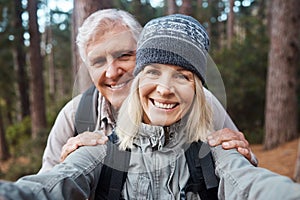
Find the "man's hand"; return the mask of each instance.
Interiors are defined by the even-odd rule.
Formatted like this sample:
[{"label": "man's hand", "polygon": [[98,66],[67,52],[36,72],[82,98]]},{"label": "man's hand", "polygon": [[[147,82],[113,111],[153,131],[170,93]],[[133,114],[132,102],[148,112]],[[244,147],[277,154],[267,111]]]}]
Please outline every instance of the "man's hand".
[{"label": "man's hand", "polygon": [[230,129],[226,128],[224,128],[213,133],[208,136],[207,139],[208,144],[212,146],[222,145],[223,149],[231,149],[236,148],[238,152],[248,159],[254,166],[257,166],[258,164],[256,157],[251,150],[248,142],[245,138],[243,133],[238,131],[234,131]]},{"label": "man's hand", "polygon": [[77,136],[69,138],[66,144],[63,146],[60,158],[61,162],[64,161],[67,156],[81,146],[94,146],[100,144],[104,144],[108,141],[108,137],[103,134],[104,133],[94,132],[90,132],[86,131],[86,132],[79,134]]}]

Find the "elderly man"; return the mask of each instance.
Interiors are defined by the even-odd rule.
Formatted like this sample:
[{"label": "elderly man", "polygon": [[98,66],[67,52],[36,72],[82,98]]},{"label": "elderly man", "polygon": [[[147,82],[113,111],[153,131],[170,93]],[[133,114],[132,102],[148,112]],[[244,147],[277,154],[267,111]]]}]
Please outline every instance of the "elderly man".
[{"label": "elderly man", "polygon": [[[50,133],[45,151],[43,157],[43,163],[39,173],[49,170],[65,158],[69,154],[80,146],[103,144],[107,141],[106,135],[110,134],[115,126],[117,112],[125,98],[127,97],[133,77],[132,73],[135,65],[135,59],[136,43],[142,28],[132,15],[122,10],[110,9],[95,12],[85,20],[78,33],[77,39],[77,43],[80,55],[88,70],[94,86],[84,94],[76,97],[66,104],[60,112]],[[222,144],[223,148],[228,149],[235,148],[253,164],[257,165],[256,159],[243,135],[236,127],[224,109],[218,101],[210,92],[205,89],[208,94],[214,98],[210,98],[213,111],[214,124],[216,132],[211,134],[208,138],[209,144],[213,146]]]}]

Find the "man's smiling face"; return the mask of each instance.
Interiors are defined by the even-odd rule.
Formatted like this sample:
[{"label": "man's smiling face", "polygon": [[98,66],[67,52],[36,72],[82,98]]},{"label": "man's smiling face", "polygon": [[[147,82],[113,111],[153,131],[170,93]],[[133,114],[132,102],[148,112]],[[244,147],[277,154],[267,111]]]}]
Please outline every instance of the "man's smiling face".
[{"label": "man's smiling face", "polygon": [[111,103],[114,108],[118,110],[129,93],[130,86],[132,81],[133,77],[132,73],[135,66],[135,62],[136,56],[135,52],[136,48],[136,41],[133,37],[131,32],[123,26],[117,26],[111,30],[103,34],[98,36],[96,35],[90,42],[87,48],[87,56],[89,65],[88,68],[91,77],[94,83],[97,88],[106,99]]}]

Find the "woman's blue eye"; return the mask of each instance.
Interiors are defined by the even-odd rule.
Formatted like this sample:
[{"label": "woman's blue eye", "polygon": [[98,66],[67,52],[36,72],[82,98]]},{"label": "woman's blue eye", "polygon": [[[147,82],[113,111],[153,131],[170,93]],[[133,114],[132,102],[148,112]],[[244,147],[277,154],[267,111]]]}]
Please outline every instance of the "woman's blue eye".
[{"label": "woman's blue eye", "polygon": [[187,76],[183,74],[179,73],[174,76],[177,78],[184,79],[188,80],[189,79],[188,76]]},{"label": "woman's blue eye", "polygon": [[157,70],[155,70],[151,69],[153,70],[148,70],[147,69],[146,74],[153,75],[159,75],[159,71]]}]

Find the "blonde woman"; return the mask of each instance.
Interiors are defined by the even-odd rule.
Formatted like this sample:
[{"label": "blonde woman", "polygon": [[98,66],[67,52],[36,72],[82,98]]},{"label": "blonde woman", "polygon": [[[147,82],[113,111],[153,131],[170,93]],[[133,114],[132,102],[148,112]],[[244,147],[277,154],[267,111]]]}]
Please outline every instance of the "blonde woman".
[{"label": "blonde woman", "polygon": [[[0,198],[8,199],[176,199],[300,199],[300,185],[293,182],[288,178],[252,165],[241,155],[235,150],[224,151],[221,146],[209,149],[204,140],[212,130],[212,121],[210,105],[203,86],[206,80],[206,57],[209,44],[209,40],[205,30],[198,21],[191,17],[183,15],[171,15],[150,21],[144,28],[138,43],[136,65],[134,72],[135,77],[129,94],[119,112],[116,132],[110,136],[115,143],[110,142],[105,145],[81,147],[73,153],[69,155],[63,163],[56,166],[50,171],[45,173],[24,177],[15,183],[0,183]],[[216,164],[212,174],[207,169]],[[214,178],[214,171],[220,180]],[[208,161],[213,156],[214,162]]]}]

